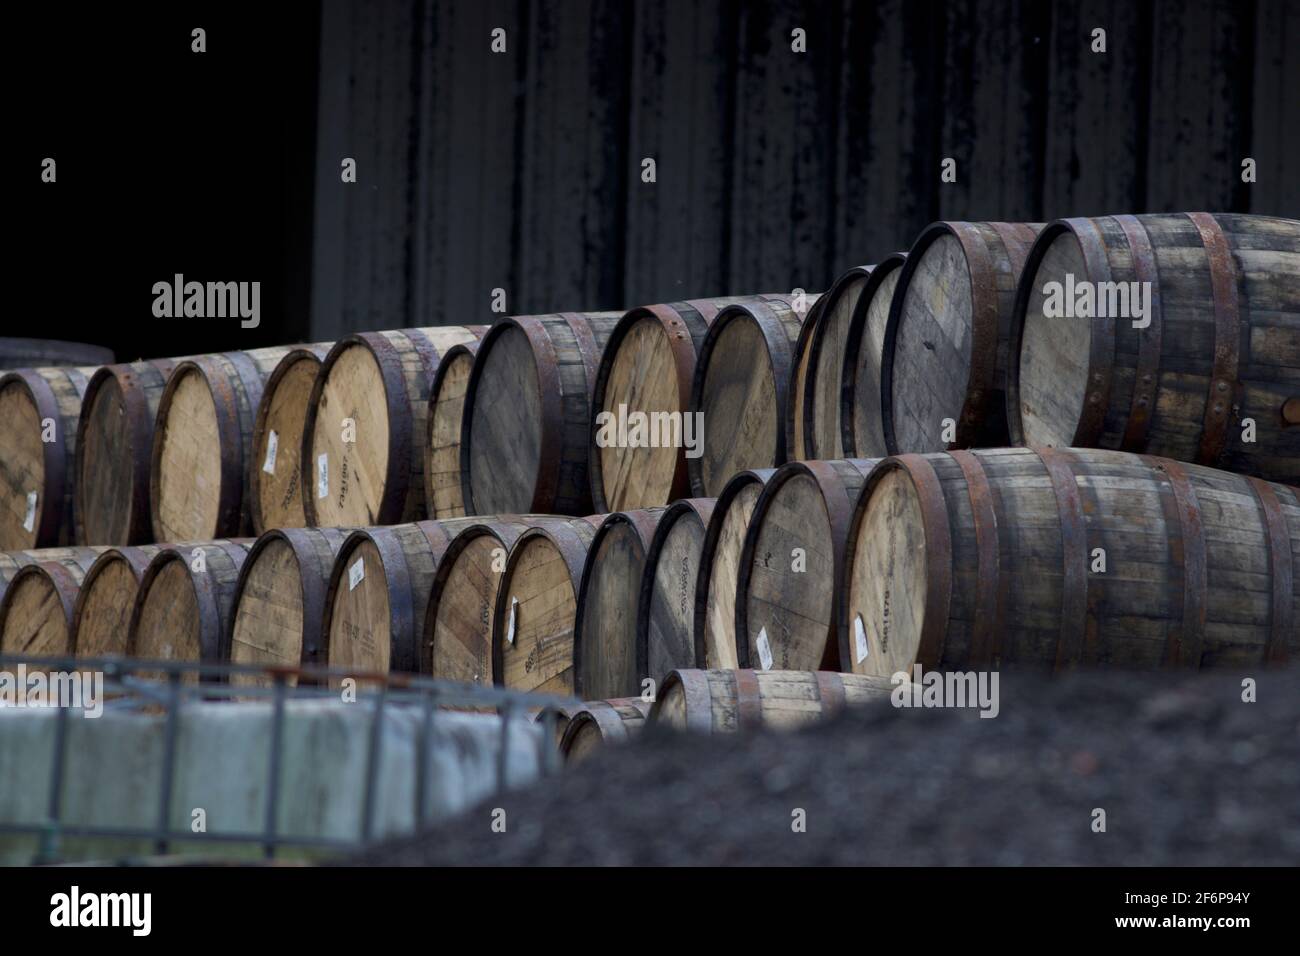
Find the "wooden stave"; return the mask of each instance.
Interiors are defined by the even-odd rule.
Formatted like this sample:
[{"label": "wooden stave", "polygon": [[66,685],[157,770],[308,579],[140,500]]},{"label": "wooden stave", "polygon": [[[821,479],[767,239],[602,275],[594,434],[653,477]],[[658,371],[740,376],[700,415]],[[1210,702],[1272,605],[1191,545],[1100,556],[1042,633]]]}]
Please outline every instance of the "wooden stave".
[{"label": "wooden stave", "polygon": [[[482,336],[466,391],[460,448],[462,495],[467,516],[481,512],[474,500],[472,484],[472,424],[482,372],[494,343],[510,328],[516,328],[527,338],[537,373],[540,420],[539,459],[532,500],[517,513],[581,515],[592,513],[590,477],[587,473],[594,383],[601,355],[622,313],[566,313],[500,318]],[[569,329],[584,370],[584,394],[565,390],[551,328],[558,330]],[[568,420],[583,420],[581,429],[565,427]]]},{"label": "wooden stave", "polygon": [[[1043,468],[1053,509],[1073,508],[1078,516],[1109,513],[1095,504],[1086,512],[1081,496],[1103,486],[1105,467],[1146,465],[1147,488],[1160,492],[1166,524],[1178,525],[1180,535],[1196,532],[1197,537],[1184,545],[1182,538],[1167,538],[1169,548],[1177,544],[1183,556],[1169,563],[1171,583],[1176,568],[1183,583],[1183,615],[1198,607],[1203,629],[1207,606],[1206,540],[1196,488],[1215,494],[1215,481],[1250,483],[1263,509],[1259,484],[1271,489],[1284,507],[1299,509],[1290,520],[1278,515],[1293,541],[1300,539],[1300,493],[1291,487],[1166,459],[1107,450],[1026,448],[895,456],[881,461],[867,478],[856,503],[847,547],[845,584],[839,591],[841,643],[847,643],[852,596],[850,585],[860,524],[873,489],[890,470],[903,469],[919,488],[928,552],[925,617],[913,664],[925,669],[1015,666],[1064,671],[1079,666],[1134,666],[1130,663],[1083,659],[1098,649],[1097,641],[1127,637],[1118,631],[1098,632],[1092,625],[1095,603],[1105,596],[1089,583],[1095,579],[1086,569],[1087,550],[1100,534],[1089,535],[1086,522],[1065,528],[1061,552],[1066,563],[1084,567],[1081,586],[1062,588],[1061,601],[1078,609],[1076,618],[1059,620],[1061,635],[1050,658],[1001,657],[1000,649],[1017,634],[1016,625],[1007,626],[1009,577],[1004,573],[1016,555],[1005,554],[1000,530],[1014,523],[998,505],[998,485],[986,471],[983,456],[1024,453],[1028,467]],[[1289,567],[1284,579],[1273,574],[1272,634],[1261,652],[1260,665],[1287,659],[1289,650],[1299,650],[1296,604],[1300,604],[1300,545],[1292,543],[1292,555],[1282,555],[1274,545],[1268,558],[1273,568]],[[965,550],[976,553],[974,611],[975,622],[965,655],[946,656],[952,648],[949,631],[950,607],[955,599],[954,533],[950,525],[950,505],[971,511],[972,521],[958,529],[968,540]],[[1204,666],[1204,634],[1192,644],[1195,663],[1183,659],[1181,636],[1175,643],[1172,617],[1164,619],[1167,637],[1165,665]],[[964,496],[950,497],[945,485],[960,480]],[[1069,477],[1085,479],[1068,503]],[[1276,611],[1283,589],[1291,595]],[[1291,630],[1291,649],[1282,634]],[[1103,474],[1083,471],[1090,465]],[[934,466],[946,466],[946,476]]]},{"label": "wooden stave", "polygon": [[[319,405],[331,371],[341,355],[350,348],[359,347],[370,351],[383,380],[388,424],[388,454],[383,496],[378,509],[367,523],[377,526],[392,525],[425,519],[423,468],[423,430],[417,427],[419,418],[427,409],[430,388],[441,354],[420,328],[392,330],[386,334],[401,334],[418,357],[424,369],[423,381],[415,383],[415,391],[402,366],[402,355],[382,332],[358,332],[337,341],[327,352],[310,394],[300,464],[300,485],[303,489],[307,526],[321,526],[316,507],[316,496],[308,490],[315,487],[315,460],[314,441]],[[481,339],[488,326],[449,326]]]},{"label": "wooden stave", "polygon": [[572,751],[575,743],[587,724],[593,725],[601,735],[602,745],[606,743],[624,743],[643,730],[652,704],[637,697],[587,701],[570,713],[565,727],[558,744],[558,748],[566,763],[572,759]]},{"label": "wooden stave", "polygon": [[[989,248],[990,237],[985,230],[993,233],[1001,247],[1001,254],[1014,262],[1022,247],[1026,255],[1034,237],[1025,235],[1025,230],[1040,231],[1043,223],[939,221],[924,228],[907,253],[891,305],[884,341],[882,359],[882,417],[887,451],[892,455],[908,452],[898,446],[893,423],[893,371],[895,347],[908,285],[929,246],[942,236],[952,236],[963,246],[972,283],[973,321],[970,332],[972,352],[963,408],[952,412],[958,429],[950,448],[1005,446],[1009,442],[1005,420],[1005,391],[1001,382],[1006,372],[998,363],[1002,343],[1010,337],[1012,303],[1001,303],[996,285],[996,265],[990,261],[991,269],[972,268],[971,257],[986,260],[999,253]],[[1013,232],[1018,246],[1014,251],[1006,245]],[[1023,265],[1016,278],[1023,274]]]},{"label": "wooden stave", "polygon": [[[36,410],[39,422],[50,418],[56,422],[56,442],[42,442],[43,474],[39,497],[40,515],[32,530],[33,539],[30,548],[6,547],[5,550],[30,550],[72,544],[75,527],[75,461],[77,426],[81,403],[89,378],[97,369],[90,367],[57,366],[48,368],[22,369],[0,374],[0,390],[16,385],[22,387]],[[75,396],[75,403],[65,394],[60,398],[64,387],[70,388]]]},{"label": "wooden stave", "polygon": [[[542,537],[549,541],[564,561],[576,601],[590,544],[604,516],[590,516],[583,518],[571,518],[559,516],[548,516],[536,520],[517,538],[508,555],[506,567],[498,593],[492,630],[493,678],[494,686],[509,686],[504,682],[505,668],[503,643],[505,639],[503,621],[508,621],[510,590],[509,583],[515,567],[517,556],[528,541],[535,537]],[[577,608],[575,604],[575,630]],[[572,686],[572,676],[567,683]]]},{"label": "wooden stave", "polygon": [[[821,374],[820,360],[829,332],[828,314],[842,294],[846,294],[851,284],[859,280],[865,285],[858,297],[865,293],[876,264],[854,266],[841,273],[819,300],[819,320],[811,331],[807,345],[808,353],[807,370],[802,384],[803,396],[800,406],[802,417],[800,424],[803,437],[802,453],[796,456],[801,460],[828,460],[848,457],[841,448],[823,448],[817,436],[819,407],[817,399]],[[839,378],[830,410],[837,416],[841,413],[840,397],[843,390],[843,359],[830,370]],[[842,444],[843,421],[835,431],[836,440]],[[847,329],[846,325],[844,348],[847,355]]]},{"label": "wooden stave", "polygon": [[131,438],[129,452],[133,474],[128,508],[130,516],[123,540],[92,542],[112,546],[130,546],[153,541],[150,493],[150,474],[155,421],[162,392],[176,364],[186,358],[147,360],[101,367],[90,379],[83,397],[78,423],[78,439],[74,465],[77,481],[74,493],[74,513],[76,541],[89,544],[90,534],[86,527],[83,500],[87,472],[95,473],[85,456],[85,438],[100,391],[111,378],[122,397]]},{"label": "wooden stave", "polygon": [[[98,555],[95,561],[86,571],[74,605],[71,638],[73,656],[84,656],[80,641],[80,637],[85,605],[91,594],[94,581],[112,561],[123,561],[134,579],[137,595],[141,579],[151,560],[162,549],[162,545],[142,545],[113,547],[108,548]],[[127,636],[123,633],[124,655]]]},{"label": "wooden stave", "polygon": [[705,639],[706,635],[709,587],[718,539],[729,508],[737,495],[745,486],[755,483],[764,486],[776,472],[776,468],[766,469],[751,469],[733,476],[716,499],[706,530],[697,577],[694,617],[694,636],[697,667],[703,668],[707,659]]},{"label": "wooden stave", "polygon": [[881,459],[836,459],[824,461],[790,462],[776,470],[764,485],[751,515],[740,557],[735,620],[738,659],[742,669],[751,668],[756,662],[751,660],[748,636],[748,593],[754,562],[754,554],[764,518],[774,499],[786,482],[799,475],[810,477],[818,486],[827,509],[831,532],[831,552],[833,559],[832,588],[832,612],[823,652],[815,670],[839,671],[843,660],[851,659],[851,648],[844,638],[838,620],[838,604],[845,580],[849,526],[860,487]]},{"label": "wooden stave", "polygon": [[[638,594],[646,565],[646,557],[658,525],[666,510],[662,507],[611,513],[605,516],[588,545],[578,590],[573,645],[574,694],[580,698],[611,699],[634,696],[641,691],[641,687],[619,688],[623,693],[611,692],[609,688],[587,685],[591,682],[583,672],[584,628],[588,607],[589,587],[602,540],[615,526],[626,525],[632,529],[641,548],[641,573],[636,576],[635,587]],[[635,627],[639,609],[634,601],[628,609],[633,616],[633,646],[625,649],[638,683],[647,675],[639,668],[635,640]]]},{"label": "wooden stave", "polygon": [[[246,465],[248,475],[247,482],[251,528],[259,536],[272,529],[263,516],[261,501],[262,466],[259,462],[259,450],[265,447],[267,420],[276,390],[290,368],[300,362],[316,362],[318,376],[322,364],[334,343],[319,343],[292,348],[280,360],[265,381],[255,415],[248,459]],[[302,484],[301,475],[302,470],[299,466],[299,493],[302,498],[308,497],[306,487]],[[301,454],[304,443],[300,435],[296,443]],[[304,524],[295,527],[306,526],[306,503],[302,507]]]},{"label": "wooden stave", "polygon": [[38,576],[45,579],[49,588],[58,598],[67,635],[68,646],[53,655],[40,655],[63,657],[72,655],[74,644],[74,607],[86,573],[98,558],[98,554],[87,550],[60,560],[38,561],[20,567],[6,584],[4,592],[0,597],[0,653],[12,654],[20,652],[5,645],[14,596],[17,592],[17,587],[24,578]]},{"label": "wooden stave", "polygon": [[[887,698],[895,687],[891,680],[827,671],[758,671],[747,669],[731,671],[685,669],[672,672],[666,679],[647,719],[650,724],[665,725],[664,703],[675,686],[680,686],[689,708],[683,730],[708,734],[756,731],[777,726],[793,726],[831,718],[847,707]],[[814,715],[807,718],[777,719],[784,709],[778,703],[796,698],[763,695],[763,684],[770,682],[774,690],[784,682],[816,685],[820,708]],[[736,705],[730,710],[734,720],[718,726],[714,708],[715,686],[731,690]],[[775,705],[765,709],[764,701]]]},{"label": "wooden stave", "polygon": [[97,554],[105,549],[82,546],[68,546],[39,549],[33,549],[10,551],[0,551],[0,597],[2,597],[16,573],[24,566],[48,561],[61,562],[71,561],[76,563],[82,559],[83,554]]},{"label": "wooden stave", "polygon": [[[677,520],[689,513],[693,513],[705,529],[706,538],[717,500],[708,498],[685,498],[672,503],[660,518],[646,555],[645,572],[642,578],[637,606],[636,654],[637,666],[640,672],[657,682],[660,678],[651,673],[649,646],[650,640],[650,613],[659,556],[668,536]],[[691,598],[690,645],[697,647],[692,666],[698,666],[701,660],[696,637],[695,610],[696,596],[692,593]],[[697,560],[697,593],[700,575],[703,571],[703,552]]]},{"label": "wooden stave", "polygon": [[[457,344],[446,350],[443,354],[431,381],[426,422],[425,458],[423,475],[426,512],[429,519],[436,520],[465,516],[463,492],[457,482],[457,494],[460,498],[459,514],[440,514],[434,506],[435,494],[432,469],[434,413],[447,371],[456,357],[460,355],[476,356],[482,339],[474,342]],[[457,461],[459,465],[459,434],[458,430],[457,447]],[[462,407],[462,422],[465,415]]]},{"label": "wooden stave", "polygon": [[[1086,279],[1096,281],[1152,279],[1153,349],[1148,349],[1149,335],[1138,336],[1139,350],[1129,344],[1135,333],[1121,321],[1092,318],[1088,405],[1081,409],[1070,447],[1106,448],[1184,460],[1291,484],[1300,484],[1300,433],[1290,430],[1284,399],[1270,416],[1268,407],[1241,409],[1240,418],[1254,418],[1279,460],[1261,465],[1258,452],[1248,455],[1228,411],[1214,423],[1219,433],[1212,436],[1209,409],[1214,398],[1219,331],[1226,331],[1235,380],[1223,391],[1238,402],[1253,394],[1252,385],[1300,393],[1300,369],[1291,384],[1247,374],[1238,364],[1250,352],[1249,289],[1260,289],[1260,280],[1250,280],[1237,259],[1238,247],[1231,239],[1251,233],[1246,227],[1255,220],[1294,221],[1241,214],[1165,213],[1141,215],[1059,219],[1047,224],[1031,248],[1017,289],[1011,330],[1007,415],[1011,444],[1026,444],[1020,401],[1020,362],[1028,308],[1038,270],[1052,242],[1067,232],[1079,238],[1084,230],[1094,235],[1093,256],[1085,255]],[[1161,250],[1196,248],[1156,244],[1147,226],[1169,226],[1186,217],[1200,234],[1200,248],[1206,251],[1205,270],[1188,270],[1206,277],[1212,288],[1218,273],[1223,272],[1231,290],[1230,300],[1222,301],[1215,290],[1209,304],[1216,321],[1216,354],[1199,356],[1203,371],[1188,371],[1186,354],[1166,355],[1160,341],[1166,330],[1179,332],[1176,309],[1162,307],[1162,293],[1176,290],[1175,280],[1163,278],[1157,261]],[[1150,435],[1149,428],[1162,392],[1160,378],[1166,370],[1205,379],[1206,416],[1199,420],[1201,440],[1196,454],[1188,454]],[[1119,369],[1126,383],[1130,365],[1122,360],[1137,351],[1131,387],[1124,389],[1115,373]],[[1226,260],[1212,248],[1211,235],[1217,231],[1227,253]],[[1139,389],[1138,376],[1154,377],[1154,382]],[[1289,311],[1300,313],[1300,301],[1292,300]],[[1299,393],[1289,401],[1300,402]]]},{"label": "wooden stave", "polygon": [[786,460],[805,460],[808,456],[804,412],[807,393],[807,375],[811,358],[811,345],[824,314],[825,297],[821,296],[810,308],[793,344],[789,374],[787,402],[783,410],[785,437]]},{"label": "wooden stave", "polygon": [[[859,449],[855,424],[859,407],[857,399],[859,372],[862,364],[859,360],[864,343],[868,309],[876,292],[885,279],[903,266],[909,255],[905,252],[896,252],[882,259],[872,270],[855,308],[846,338],[844,364],[841,374],[840,418],[841,426],[841,439],[846,457],[872,457],[864,454],[865,449]],[[877,381],[874,389],[879,397],[881,382]],[[883,446],[876,451],[882,456],[887,454]]]},{"label": "wooden stave", "polygon": [[[457,557],[472,540],[486,536],[497,540],[507,553],[518,538],[538,516],[522,515],[518,516],[483,516],[475,523],[460,530],[451,540],[438,563],[430,589],[430,595],[424,618],[419,647],[419,673],[437,678],[444,676],[436,673],[433,664],[433,647],[437,637],[436,618],[448,577]],[[490,629],[487,636],[489,662],[492,657],[492,637]]]}]

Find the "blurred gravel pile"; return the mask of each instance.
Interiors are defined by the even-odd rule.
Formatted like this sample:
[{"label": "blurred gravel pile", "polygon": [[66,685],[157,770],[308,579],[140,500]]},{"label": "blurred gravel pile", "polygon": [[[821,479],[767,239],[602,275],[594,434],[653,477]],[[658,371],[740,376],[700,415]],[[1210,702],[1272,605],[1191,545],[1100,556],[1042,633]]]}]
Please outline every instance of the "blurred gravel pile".
[{"label": "blurred gravel pile", "polygon": [[[418,837],[380,844],[348,862],[372,865],[736,865],[1027,864],[1252,865],[1300,863],[1300,668],[1257,674],[1257,703],[1242,703],[1241,676],[1093,673],[1051,681],[1001,674],[1001,715],[979,720],[974,711],[894,709],[886,702],[797,733],[708,738],[649,734],[527,790],[511,793]],[[492,807],[506,809],[506,833],[492,832]],[[1093,808],[1106,811],[1106,833],[1092,832]],[[791,832],[794,809],[806,811],[806,833]]]}]

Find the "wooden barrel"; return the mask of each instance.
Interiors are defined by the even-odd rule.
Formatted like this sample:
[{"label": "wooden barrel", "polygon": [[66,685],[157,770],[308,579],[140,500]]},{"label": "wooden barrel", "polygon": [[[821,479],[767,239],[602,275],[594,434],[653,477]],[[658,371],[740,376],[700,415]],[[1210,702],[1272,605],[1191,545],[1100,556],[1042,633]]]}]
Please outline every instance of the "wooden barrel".
[{"label": "wooden barrel", "polygon": [[637,607],[636,653],[638,671],[658,684],[671,670],[696,666],[695,601],[706,533],[715,505],[715,499],[683,499],[671,505],[660,518],[646,556],[646,568],[641,581]]},{"label": "wooden barrel", "polygon": [[518,537],[510,551],[499,590],[493,622],[493,674],[496,684],[521,690],[571,695],[574,689],[573,647],[578,594],[588,549],[604,516],[578,519],[550,518],[536,520]]},{"label": "wooden barrel", "polygon": [[848,707],[888,698],[896,686],[887,678],[828,672],[734,670],[680,670],[672,672],[665,680],[648,718],[651,723],[676,729],[709,734],[753,731],[761,728],[792,729],[827,718]]},{"label": "wooden barrel", "polygon": [[776,469],[759,469],[738,474],[728,483],[716,500],[706,531],[698,570],[694,606],[694,636],[696,661],[709,669],[733,669],[739,666],[735,627],[735,613],[740,557],[751,514],[764,486]]},{"label": "wooden barrel", "polygon": [[461,480],[460,446],[466,390],[479,343],[475,341],[456,345],[445,351],[433,378],[428,403],[424,472],[426,509],[429,517],[438,520],[465,516],[465,511]]},{"label": "wooden barrel", "polygon": [[[594,511],[604,513],[663,506],[688,494],[687,438],[695,439],[689,417],[691,390],[698,351],[714,318],[725,306],[749,300],[791,302],[790,296],[763,295],[695,300],[633,308],[616,324],[602,353],[593,391],[589,468]],[[642,416],[644,422],[681,422],[668,437],[661,431],[633,432],[633,423]],[[607,441],[611,432],[625,429],[628,441]]]},{"label": "wooden barrel", "polygon": [[590,543],[580,582],[574,632],[574,694],[581,699],[606,699],[635,696],[644,692],[641,682],[646,675],[639,667],[636,646],[638,604],[648,551],[664,507],[614,513],[606,516]]},{"label": "wooden barrel", "polygon": [[794,350],[805,315],[781,302],[750,302],[725,308],[714,321],[701,347],[692,390],[691,411],[703,414],[702,455],[687,460],[692,492],[695,497],[715,497],[735,473],[748,469],[774,467],[786,461],[788,398],[794,367]]},{"label": "wooden barrel", "polygon": [[467,386],[460,453],[462,491],[467,514],[551,513],[582,516],[592,510],[588,462],[592,393],[601,353],[621,315],[617,313],[566,313],[555,315],[512,317],[499,320],[483,337]]},{"label": "wooden barrel", "polygon": [[251,445],[253,453],[247,462],[250,494],[250,512],[253,530],[260,535],[270,529],[301,528],[307,523],[304,487],[302,483],[301,450],[312,390],[323,360],[330,349],[330,343],[290,349],[282,358],[266,380],[255,418]]},{"label": "wooden barrel", "polygon": [[791,460],[802,460],[808,457],[805,424],[805,407],[811,355],[811,349],[814,333],[821,320],[824,303],[820,299],[810,308],[794,342],[791,364],[792,371],[788,388],[788,400],[784,410],[786,457]]},{"label": "wooden barrel", "polygon": [[505,516],[482,518],[457,533],[446,549],[434,575],[420,646],[420,671],[436,678],[490,686],[493,682],[492,629],[499,587],[509,551],[516,540],[538,516]]},{"label": "wooden barrel", "polygon": [[157,359],[102,367],[90,378],[85,391],[78,420],[75,470],[74,509],[77,541],[84,544],[118,546],[133,545],[154,540],[149,492],[151,460],[155,423],[163,391],[176,364],[187,359]]},{"label": "wooden barrel", "polygon": [[1078,449],[1001,449],[889,458],[873,471],[860,494],[849,541],[840,638],[861,646],[850,663],[857,673],[888,675],[913,668],[968,669],[1014,665],[1047,670],[1083,665],[1225,667],[1251,668],[1284,660],[1300,646],[1300,503],[1295,489],[1202,467],[1115,451]]},{"label": "wooden barrel", "polygon": [[411,522],[425,516],[423,468],[430,386],[441,355],[454,345],[478,340],[484,327],[447,326],[354,334],[335,344],[326,357],[313,387],[304,434],[302,472],[308,525],[361,527]]},{"label": "wooden barrel", "polygon": [[[79,657],[95,658],[126,655],[131,618],[142,577],[150,562],[162,549],[162,545],[142,545],[134,547],[105,548],[86,571],[73,608],[71,641],[73,653]],[[175,545],[183,553],[201,542]]]},{"label": "wooden barrel", "polygon": [[[336,528],[311,529],[273,529],[257,539],[241,566],[232,607],[228,657],[232,664],[287,668],[325,663],[322,626],[326,596],[336,556],[350,531]],[[246,686],[272,686],[271,677],[260,674],[233,674],[229,683]],[[297,685],[296,674],[285,678],[290,686]]]},{"label": "wooden barrel", "polygon": [[857,296],[845,337],[839,412],[843,457],[884,457],[887,453],[881,407],[881,384],[884,340],[891,306],[903,265],[907,257],[905,253],[894,253],[876,265]]},{"label": "wooden barrel", "polygon": [[586,759],[607,743],[624,743],[639,733],[645,723],[652,704],[637,697],[605,700],[595,700],[586,702],[570,716],[559,744],[560,751],[567,762],[576,763]]},{"label": "wooden barrel", "polygon": [[368,674],[418,671],[419,645],[435,572],[452,540],[459,532],[480,519],[462,518],[445,521],[426,521],[352,531],[336,555],[325,598],[325,614],[322,623],[327,666]]},{"label": "wooden barrel", "polygon": [[0,597],[2,597],[9,584],[19,569],[28,565],[48,561],[68,561],[79,562],[84,554],[94,555],[99,549],[80,547],[54,547],[50,548],[14,551],[0,551]]},{"label": "wooden barrel", "polygon": [[264,383],[286,353],[286,347],[203,355],[176,363],[159,401],[154,431],[150,470],[150,505],[154,539],[160,542],[206,540],[239,535],[251,530],[251,493],[246,463],[253,457],[252,434]]},{"label": "wooden barrel", "polygon": [[843,378],[849,330],[861,296],[868,288],[875,265],[854,266],[842,274],[820,300],[820,316],[810,336],[801,408],[803,447],[799,460],[827,460],[845,458],[841,421]]},{"label": "wooden barrel", "polygon": [[0,371],[67,366],[96,366],[114,363],[114,353],[107,348],[83,343],[16,337],[0,337]]},{"label": "wooden barrel", "polygon": [[[155,555],[142,575],[128,630],[127,651],[129,656],[140,659],[213,663],[224,663],[229,661],[229,627],[239,573],[252,540],[212,541],[190,547],[165,546]],[[198,683],[197,677],[191,674],[184,677],[185,683]]]},{"label": "wooden barrel", "polygon": [[7,372],[0,377],[0,501],[0,550],[23,550],[71,544],[74,530],[73,469],[81,398],[94,368],[51,367]]},{"label": "wooden barrel", "polygon": [[31,656],[60,657],[71,655],[72,648],[73,607],[85,574],[102,549],[79,549],[60,560],[39,561],[18,568],[0,600],[0,653]]},{"label": "wooden barrel", "polygon": [[739,666],[770,670],[840,670],[842,650],[837,638],[836,611],[843,578],[845,548],[854,505],[866,476],[880,459],[788,462],[767,481],[750,517],[739,560],[736,607],[736,641]]},{"label": "wooden barrel", "polygon": [[1043,224],[967,222],[936,222],[921,232],[903,265],[891,306],[883,348],[882,387],[882,420],[888,453],[941,451],[951,447],[1008,445],[1005,408],[1008,352],[1016,287],[1030,247]]},{"label": "wooden barrel", "polygon": [[[1058,220],[1045,228],[1031,249],[1016,301],[1009,386],[1009,426],[1014,441],[1033,445],[1101,447],[1154,454],[1290,483],[1300,483],[1300,427],[1287,418],[1286,403],[1300,401],[1300,221],[1259,216],[1185,213]],[[1150,283],[1148,315],[1134,316],[1131,283]]]}]

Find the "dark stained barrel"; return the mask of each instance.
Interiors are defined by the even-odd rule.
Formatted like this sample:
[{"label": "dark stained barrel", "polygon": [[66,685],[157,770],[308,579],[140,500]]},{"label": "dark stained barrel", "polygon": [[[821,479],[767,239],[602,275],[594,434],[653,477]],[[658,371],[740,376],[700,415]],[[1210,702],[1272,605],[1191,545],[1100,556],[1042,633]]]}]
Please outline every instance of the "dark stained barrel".
[{"label": "dark stained barrel", "polygon": [[625,743],[641,732],[651,707],[651,702],[634,697],[628,698],[588,701],[571,713],[559,743],[560,752],[568,763],[577,763],[587,759],[605,745]]},{"label": "dark stained barrel", "polygon": [[660,519],[646,556],[646,567],[641,582],[637,616],[637,648],[638,670],[657,684],[672,670],[696,666],[695,602],[706,534],[715,505],[715,499],[682,499],[672,504]]},{"label": "dark stained barrel", "polygon": [[844,364],[841,377],[840,410],[841,441],[845,457],[881,457],[887,455],[881,406],[881,387],[884,340],[893,297],[906,257],[906,253],[894,253],[875,266],[858,296],[846,335],[844,347]]}]

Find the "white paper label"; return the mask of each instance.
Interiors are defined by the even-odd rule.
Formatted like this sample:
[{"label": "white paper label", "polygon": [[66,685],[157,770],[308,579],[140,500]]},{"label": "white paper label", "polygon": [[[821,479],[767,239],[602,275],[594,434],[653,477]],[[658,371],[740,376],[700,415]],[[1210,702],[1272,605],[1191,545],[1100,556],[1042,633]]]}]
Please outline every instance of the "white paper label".
[{"label": "white paper label", "polygon": [[323,453],[318,456],[317,463],[317,495],[318,499],[323,499],[328,497],[329,491],[329,481],[328,460],[327,453]]},{"label": "white paper label", "polygon": [[863,620],[860,614],[855,616],[854,626],[855,638],[855,662],[860,663],[865,660],[868,654],[868,647]]},{"label": "white paper label", "polygon": [[756,647],[758,652],[760,665],[762,670],[771,670],[773,661],[770,645],[766,633],[765,628],[761,628],[756,640]]},{"label": "white paper label", "polygon": [[348,574],[349,586],[349,591],[353,590],[364,579],[364,569],[363,558],[359,558],[350,566]]},{"label": "white paper label", "polygon": [[24,531],[32,532],[34,528],[37,501],[38,499],[38,493],[33,490],[28,493],[26,497],[26,509],[23,524]]},{"label": "white paper label", "polygon": [[516,617],[518,604],[518,600],[512,597],[508,622],[506,639],[512,646],[514,642],[516,628]]},{"label": "white paper label", "polygon": [[274,475],[275,471],[278,446],[278,435],[274,430],[270,430],[267,442],[267,448],[265,461],[262,470],[268,474]]}]

